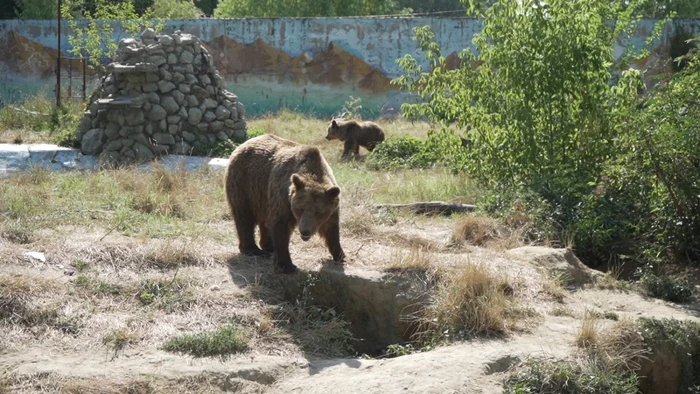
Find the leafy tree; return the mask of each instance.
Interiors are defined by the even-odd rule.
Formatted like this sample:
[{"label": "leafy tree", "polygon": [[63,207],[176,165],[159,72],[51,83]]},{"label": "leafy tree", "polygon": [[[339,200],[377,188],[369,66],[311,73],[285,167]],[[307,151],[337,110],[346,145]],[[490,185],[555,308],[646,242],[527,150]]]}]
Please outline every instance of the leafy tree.
[{"label": "leafy tree", "polygon": [[[107,59],[112,59],[116,53],[118,41],[113,38],[114,29],[113,25],[116,21],[121,23],[122,30],[126,36],[135,36],[150,26],[160,31],[164,25],[162,20],[157,24],[151,19],[154,19],[153,12],[149,7],[143,15],[137,14],[133,3],[128,1],[113,3],[108,0],[95,0],[91,3],[65,0],[61,13],[63,18],[67,21],[73,33],[69,38],[69,42],[72,47],[70,51],[75,56],[87,57],[91,68],[103,71],[102,64]],[[80,24],[80,18],[86,21]]]},{"label": "leafy tree", "polygon": [[317,1],[295,0],[221,0],[214,12],[214,17],[305,17],[328,16],[352,16],[389,14],[395,12],[398,4],[393,0],[335,0]]},{"label": "leafy tree", "polygon": [[661,19],[668,17],[685,18],[696,18],[700,17],[700,2],[696,0],[646,0],[642,2],[640,9],[642,16],[646,18]]},{"label": "leafy tree", "polygon": [[17,0],[17,8],[16,13],[20,19],[55,19],[57,16],[57,2],[54,0]]},{"label": "leafy tree", "polygon": [[202,11],[196,6],[192,0],[155,0],[152,7],[153,11],[153,16],[160,18],[171,19],[197,19],[201,17]]},{"label": "leafy tree", "polygon": [[205,15],[210,16],[214,15],[214,11],[216,8],[218,4],[218,0],[195,0],[195,4],[196,4],[198,8],[200,8]]}]

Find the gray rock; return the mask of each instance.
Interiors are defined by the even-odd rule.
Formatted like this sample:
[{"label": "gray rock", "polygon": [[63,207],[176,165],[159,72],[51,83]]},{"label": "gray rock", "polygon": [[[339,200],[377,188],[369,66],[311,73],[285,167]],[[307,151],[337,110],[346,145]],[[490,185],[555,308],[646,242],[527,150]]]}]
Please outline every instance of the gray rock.
[{"label": "gray rock", "polygon": [[190,93],[191,91],[191,86],[187,84],[183,83],[178,86],[178,90],[183,93],[186,94]]},{"label": "gray rock", "polygon": [[173,40],[174,41],[172,37],[166,35],[162,35],[157,37],[157,40],[160,44],[168,46],[173,44]]},{"label": "gray rock", "polygon": [[236,110],[235,106],[230,109],[231,113],[230,119],[234,120],[238,120],[239,119],[237,110]]},{"label": "gray rock", "polygon": [[121,110],[120,112],[119,110],[117,117],[117,121],[120,126],[124,126],[126,123],[125,117]]},{"label": "gray rock", "polygon": [[187,83],[191,85],[195,85],[199,83],[198,79],[197,78],[194,74],[190,73],[186,73],[185,76]]},{"label": "gray rock", "polygon": [[161,119],[159,123],[159,130],[164,131],[162,132],[167,132],[167,123],[166,119]]},{"label": "gray rock", "polygon": [[203,101],[205,108],[210,109],[216,108],[218,104],[217,103],[216,101],[210,98],[205,98]]},{"label": "gray rock", "polygon": [[179,84],[185,81],[185,77],[182,73],[176,72],[172,74],[172,81],[177,84]]},{"label": "gray rock", "polygon": [[151,161],[154,157],[153,153],[147,146],[140,143],[135,143],[133,146],[133,150],[135,154],[135,158],[143,162]]},{"label": "gray rock", "polygon": [[194,41],[192,44],[193,50],[195,54],[199,54],[201,51],[201,46],[199,42],[198,41]]},{"label": "gray rock", "polygon": [[125,116],[126,124],[130,126],[134,126],[143,123],[145,119],[143,111],[139,110],[127,110],[129,111],[125,111]]},{"label": "gray rock", "polygon": [[[208,128],[208,123],[201,122],[203,123],[199,123],[197,126],[198,131],[201,133],[207,132]],[[214,142],[213,140],[212,142]]]},{"label": "gray rock", "polygon": [[167,93],[175,89],[176,85],[170,81],[162,80],[157,83],[159,90],[163,93]]},{"label": "gray rock", "polygon": [[177,124],[179,123],[181,119],[179,115],[171,115],[167,117],[167,123],[172,125],[173,124]]},{"label": "gray rock", "polygon": [[190,155],[192,151],[192,147],[186,142],[177,142],[174,146],[173,151],[172,153],[176,155]]},{"label": "gray rock", "polygon": [[185,33],[181,34],[181,43],[184,45],[188,45],[193,43],[197,40],[196,39],[193,35]]},{"label": "gray rock", "polygon": [[224,129],[224,122],[222,121],[214,121],[210,123],[209,131],[214,132],[218,132]]},{"label": "gray rock", "polygon": [[149,123],[145,125],[144,130],[144,132],[148,135],[152,135],[155,130],[155,128],[154,124],[149,122]]},{"label": "gray rock", "polygon": [[233,129],[236,130],[242,130],[246,129],[247,125],[246,121],[244,120],[239,120],[235,122]]},{"label": "gray rock", "polygon": [[182,107],[180,107],[178,114],[181,118],[187,118],[188,116],[188,112],[185,108],[184,106]]},{"label": "gray rock", "polygon": [[118,151],[122,149],[123,145],[121,140],[115,140],[117,141],[112,141],[107,143],[104,147],[104,150],[109,151]]},{"label": "gray rock", "polygon": [[188,123],[193,126],[198,125],[202,118],[202,111],[198,108],[190,108],[188,114]]},{"label": "gray rock", "polygon": [[231,114],[231,112],[222,105],[221,105],[216,108],[216,109],[215,113],[218,120],[222,120],[229,119]]},{"label": "gray rock", "polygon": [[145,93],[155,92],[158,91],[158,85],[155,83],[147,83],[142,86],[142,91]]},{"label": "gray rock", "polygon": [[141,134],[136,134],[130,137],[130,139],[132,139],[134,143],[139,143],[145,146],[149,146],[150,144],[149,140],[145,135]]},{"label": "gray rock", "polygon": [[119,152],[109,151],[105,151],[100,154],[99,159],[99,168],[110,168],[118,164],[120,156],[121,156]]},{"label": "gray rock", "polygon": [[199,100],[196,96],[192,95],[187,95],[186,98],[187,105],[190,107],[195,107],[199,106]]},{"label": "gray rock", "polygon": [[239,117],[242,118],[245,116],[245,108],[243,104],[239,102],[236,102],[235,105],[236,110]]},{"label": "gray rock", "polygon": [[205,74],[200,76],[200,80],[203,85],[207,85],[211,84],[211,81],[209,77]]},{"label": "gray rock", "polygon": [[149,102],[145,102],[142,106],[142,109],[147,112],[150,111],[153,105]]},{"label": "gray rock", "polygon": [[235,121],[232,119],[226,119],[224,122],[226,128],[228,128],[233,129],[233,128],[235,125]]},{"label": "gray rock", "polygon": [[172,72],[176,72],[184,74],[187,73],[187,68],[183,65],[181,65],[177,64],[179,65],[174,65],[171,69]]},{"label": "gray rock", "polygon": [[153,28],[146,28],[141,34],[141,39],[154,39],[157,37]]},{"label": "gray rock", "polygon": [[154,105],[150,112],[149,111],[148,117],[150,120],[157,121],[163,119],[167,116],[167,112],[162,106],[158,105]]},{"label": "gray rock", "polygon": [[164,68],[161,68],[159,69],[161,78],[168,81],[172,80],[172,74]]},{"label": "gray rock", "polygon": [[161,99],[160,105],[164,108],[169,115],[171,115],[176,114],[179,110],[179,105],[176,100],[173,96],[162,96]]},{"label": "gray rock", "polygon": [[[147,80],[151,77],[151,79],[152,79],[152,75],[155,75],[151,73],[147,73],[146,76],[145,76],[141,74],[128,74],[126,75],[127,81],[131,84],[141,84],[145,82],[154,82],[153,80]],[[156,81],[158,77],[156,75]],[[131,85],[134,86],[136,85]]]},{"label": "gray rock", "polygon": [[204,100],[203,99],[211,96],[211,95],[208,91],[201,87],[197,85],[193,85],[191,89],[193,94],[200,100]]},{"label": "gray rock", "polygon": [[172,53],[169,53],[167,57],[167,63],[170,65],[174,65],[178,63],[178,57],[176,54]]},{"label": "gray rock", "polygon": [[240,141],[243,140],[245,140],[247,136],[247,133],[245,129],[242,129],[238,130],[233,130],[231,137],[232,139]]},{"label": "gray rock", "polygon": [[145,95],[147,101],[153,104],[158,104],[160,101],[160,96],[154,91],[146,94]]},{"label": "gray rock", "polygon": [[217,138],[215,134],[207,134],[206,137],[208,142],[213,143],[215,143],[217,140]]},{"label": "gray rock", "polygon": [[194,134],[186,131],[183,131],[181,134],[183,139],[186,141],[191,143],[191,142],[195,141],[196,137]]},{"label": "gray rock", "polygon": [[224,141],[228,140],[229,137],[228,136],[225,132],[221,131],[219,131],[216,135],[217,139],[220,141]]},{"label": "gray rock", "polygon": [[222,105],[227,109],[230,111],[234,106],[234,103],[227,99],[223,99],[222,101],[221,99],[221,105]]},{"label": "gray rock", "polygon": [[148,62],[157,66],[160,66],[167,63],[167,60],[165,56],[159,55],[152,55],[148,57]]},{"label": "gray rock", "polygon": [[212,112],[210,111],[206,111],[203,116],[204,122],[205,120],[208,124],[216,119],[216,115]]},{"label": "gray rock", "polygon": [[88,155],[96,155],[100,153],[107,138],[103,129],[95,128],[97,129],[92,129],[85,133],[81,141],[81,150],[83,154]]},{"label": "gray rock", "polygon": [[185,64],[184,67],[185,73],[194,73],[194,66],[191,64]]},{"label": "gray rock", "polygon": [[191,64],[194,60],[194,55],[191,51],[184,50],[180,56],[180,63],[185,64]]},{"label": "gray rock", "polygon": [[211,85],[207,85],[205,89],[211,96],[215,96],[216,92],[215,87]]},{"label": "gray rock", "polygon": [[135,133],[135,131],[134,127],[130,126],[123,126],[119,131],[119,135],[122,137],[127,137]]},{"label": "gray rock", "polygon": [[185,97],[184,93],[183,93],[178,90],[173,90],[171,93],[172,96],[175,100],[178,105],[181,105],[184,101]]},{"label": "gray rock", "polygon": [[224,93],[227,99],[234,103],[238,102],[238,96],[231,92],[225,90]]},{"label": "gray rock", "polygon": [[115,123],[110,122],[105,129],[105,135],[110,139],[115,139],[119,137],[120,133],[119,134],[120,129],[119,125]]},{"label": "gray rock", "polygon": [[179,130],[179,125],[177,124],[170,124],[168,127],[168,133],[172,134],[170,135],[176,135]]},{"label": "gray rock", "polygon": [[134,152],[131,148],[123,148],[120,152],[121,156],[128,159],[134,160],[136,156]]},{"label": "gray rock", "polygon": [[175,140],[173,136],[169,134],[163,133],[155,133],[153,137],[158,144],[163,145],[171,145],[175,143]]},{"label": "gray rock", "polygon": [[131,147],[134,143],[133,139],[125,138],[120,140],[122,141],[121,142],[124,147]]}]

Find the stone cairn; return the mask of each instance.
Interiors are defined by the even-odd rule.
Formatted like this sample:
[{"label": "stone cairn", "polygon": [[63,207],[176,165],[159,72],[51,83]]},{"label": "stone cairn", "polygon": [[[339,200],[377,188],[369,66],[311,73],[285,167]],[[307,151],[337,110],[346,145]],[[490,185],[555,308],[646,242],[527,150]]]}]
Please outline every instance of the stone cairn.
[{"label": "stone cairn", "polygon": [[102,78],[98,87],[91,95],[89,108],[83,118],[77,135],[83,155],[99,155],[101,165],[113,165],[149,161],[161,155],[168,154],[188,155],[202,147],[220,141],[246,139],[245,108],[236,95],[225,89],[225,82],[218,72],[209,53],[195,36],[177,31],[173,35],[157,34],[151,29],[147,29],[139,37],[120,40],[115,61],[107,66],[108,74]]}]

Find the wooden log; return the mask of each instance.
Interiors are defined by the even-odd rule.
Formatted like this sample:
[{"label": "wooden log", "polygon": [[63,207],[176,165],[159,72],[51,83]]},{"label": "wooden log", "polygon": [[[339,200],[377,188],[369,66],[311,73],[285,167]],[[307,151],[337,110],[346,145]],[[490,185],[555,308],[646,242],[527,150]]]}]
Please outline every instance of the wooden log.
[{"label": "wooden log", "polygon": [[444,202],[440,201],[432,201],[430,202],[418,202],[406,204],[382,204],[374,205],[375,209],[387,208],[398,209],[405,209],[410,211],[415,214],[424,214],[428,215],[435,214],[450,215],[454,213],[473,212],[477,207],[474,205]]}]

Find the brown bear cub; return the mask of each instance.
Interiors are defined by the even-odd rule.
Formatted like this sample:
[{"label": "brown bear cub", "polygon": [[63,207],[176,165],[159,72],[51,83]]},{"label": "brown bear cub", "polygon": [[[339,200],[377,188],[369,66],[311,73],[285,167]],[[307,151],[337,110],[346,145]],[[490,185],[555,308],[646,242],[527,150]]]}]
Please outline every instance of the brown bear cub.
[{"label": "brown bear cub", "polygon": [[[269,134],[250,139],[237,147],[232,154],[225,175],[225,194],[234,219],[239,241],[239,249],[242,254],[252,256],[272,255],[275,262],[286,273],[293,273],[297,268],[292,262],[289,251],[290,238],[297,226],[302,240],[307,241],[316,233],[325,239],[325,243],[335,261],[342,261],[345,255],[339,241],[339,199],[340,189],[336,182],[332,170],[320,152],[318,148],[301,144]],[[254,231],[256,224],[260,231],[260,248],[255,244]]]},{"label": "brown bear cub", "polygon": [[328,127],[326,139],[331,140],[336,139],[344,143],[344,149],[341,158],[348,158],[351,154],[358,155],[360,145],[371,152],[378,144],[384,141],[385,137],[383,129],[376,123],[367,121],[363,122],[359,122],[352,120],[338,120],[334,119]]}]

